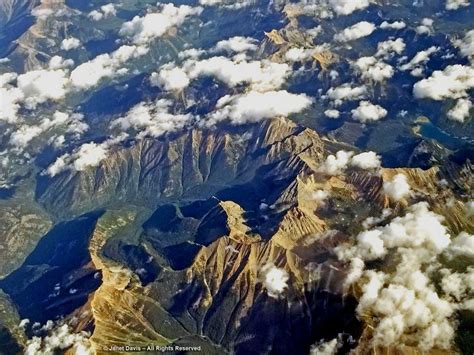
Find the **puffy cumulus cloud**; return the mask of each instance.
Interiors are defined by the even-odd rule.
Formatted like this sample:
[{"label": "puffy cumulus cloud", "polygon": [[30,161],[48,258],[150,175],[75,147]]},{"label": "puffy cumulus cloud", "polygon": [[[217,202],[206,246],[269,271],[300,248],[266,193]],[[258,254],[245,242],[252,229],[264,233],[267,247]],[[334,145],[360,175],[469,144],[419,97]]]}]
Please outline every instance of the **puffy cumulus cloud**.
[{"label": "puffy cumulus cloud", "polygon": [[374,260],[379,259],[386,255],[387,251],[384,245],[384,242],[381,237],[382,233],[380,230],[370,230],[361,232],[357,237],[357,251],[359,256],[364,260]]},{"label": "puffy cumulus cloud", "polygon": [[[0,76],[0,121],[15,123],[18,119],[18,111],[22,105],[29,109],[34,109],[37,105],[45,102],[48,100],[60,100],[66,95],[68,88],[68,83],[67,72],[62,69],[54,69],[48,70],[37,70],[31,71],[18,75],[15,73],[5,73]],[[52,57],[52,62],[56,58],[63,59],[60,57]]]},{"label": "puffy cumulus cloud", "polygon": [[351,110],[352,118],[356,120],[364,123],[366,122],[377,121],[383,118],[387,115],[387,110],[382,107],[378,105],[373,104],[368,101],[361,101],[356,109]]},{"label": "puffy cumulus cloud", "polygon": [[326,342],[323,340],[311,346],[310,353],[310,355],[333,355],[337,354],[338,350],[341,346],[338,339],[337,338]]},{"label": "puffy cumulus cloud", "polygon": [[413,92],[415,97],[420,99],[425,98],[436,100],[443,100],[448,98],[457,99],[469,96],[468,95],[467,91],[474,88],[474,68],[469,66],[459,65],[450,65],[442,71],[434,71],[431,76],[418,82],[414,85]]},{"label": "puffy cumulus cloud", "polygon": [[35,336],[27,342],[25,352],[26,355],[30,355],[45,354],[45,355],[54,354],[61,350],[72,349],[73,353],[80,355],[92,354],[91,344],[89,340],[90,334],[86,332],[73,333],[67,324],[57,326],[49,327],[44,327],[41,329],[48,331],[47,335],[43,337]]},{"label": "puffy cumulus cloud", "polygon": [[231,96],[227,95],[221,98],[217,104],[217,110],[208,115],[208,121],[206,124],[214,124],[220,121],[229,120],[234,124],[240,124],[259,121],[264,119],[282,116],[287,116],[291,114],[301,112],[312,104],[312,100],[304,94],[296,94],[290,93],[284,90],[279,91],[271,91],[263,92],[253,91],[240,95]]},{"label": "puffy cumulus cloud", "polygon": [[344,84],[340,86],[335,88],[330,88],[327,92],[327,97],[331,100],[337,105],[341,104],[345,101],[357,100],[363,98],[367,95],[367,86],[361,86],[353,87],[349,84]]},{"label": "puffy cumulus cloud", "polygon": [[81,44],[80,40],[74,37],[70,37],[62,40],[61,45],[61,49],[68,51],[72,49],[78,48]]},{"label": "puffy cumulus cloud", "polygon": [[261,271],[261,280],[269,296],[273,298],[280,298],[288,287],[288,283],[289,277],[287,271],[281,268],[277,268],[273,263],[269,263],[262,267]]},{"label": "puffy cumulus cloud", "polygon": [[439,51],[439,47],[433,46],[425,50],[419,51],[409,62],[405,64],[400,66],[400,70],[404,71],[411,70],[412,76],[420,76],[423,72],[423,65],[427,63],[430,59],[430,56],[438,51]]},{"label": "puffy cumulus cloud", "polygon": [[369,6],[369,0],[329,0],[328,2],[329,4],[336,13],[340,15],[348,15],[354,12],[354,11],[363,9]]},{"label": "puffy cumulus cloud", "polygon": [[9,72],[1,74],[0,75],[0,88],[5,86],[15,80],[18,76],[18,74],[13,72]]},{"label": "puffy cumulus cloud", "polygon": [[352,152],[342,150],[333,155],[329,155],[324,162],[318,169],[318,171],[327,175],[333,176],[342,174],[349,166],[367,170],[378,169],[381,167],[381,161],[379,156],[375,153],[370,151],[361,153],[356,155]]},{"label": "puffy cumulus cloud", "polygon": [[318,168],[318,171],[327,175],[338,175],[342,174],[347,167],[353,155],[353,152],[349,152],[341,150],[334,155],[329,155],[326,159],[324,163]]},{"label": "puffy cumulus cloud", "polygon": [[450,240],[446,227],[442,224],[444,218],[429,210],[429,205],[425,202],[419,202],[409,208],[408,213],[401,217],[396,217],[387,225],[377,230],[382,232],[380,238],[384,241],[384,245],[388,248],[422,248],[433,252],[439,254],[448,248]]},{"label": "puffy cumulus cloud", "polygon": [[256,0],[231,0],[233,1],[225,0],[199,0],[199,4],[205,6],[219,6],[223,7],[227,9],[234,9],[234,10],[243,8],[248,6],[252,4]]},{"label": "puffy cumulus cloud", "polygon": [[142,17],[136,16],[130,21],[124,23],[118,33],[122,36],[129,37],[135,44],[144,45],[157,38],[161,37],[167,33],[171,28],[179,26],[189,17],[193,15],[197,15],[201,13],[202,9],[201,7],[193,7],[186,5],[182,5],[177,7],[173,4],[166,4],[161,6],[160,11],[155,13],[149,13]]},{"label": "puffy cumulus cloud", "polygon": [[[439,273],[443,276],[440,283],[442,289],[446,296],[450,297],[454,301],[458,302],[463,301],[467,298],[472,302],[474,299],[474,267],[472,266],[467,268],[466,272],[452,272],[448,269],[441,269]],[[461,308],[465,308],[462,305]]]},{"label": "puffy cumulus cloud", "polygon": [[185,63],[184,68],[190,78],[194,79],[200,76],[208,75],[213,76],[227,84],[228,86],[233,87],[244,83],[250,85],[251,89],[260,91],[276,89],[282,86],[291,71],[289,66],[286,64],[275,63],[267,60],[246,62],[248,61],[241,61],[235,62],[227,57],[213,57],[197,61],[189,61]]},{"label": "puffy cumulus cloud", "polygon": [[335,35],[334,38],[336,41],[345,42],[356,40],[360,38],[368,36],[374,32],[376,28],[374,24],[366,21],[362,21],[349,27],[344,29],[342,32]]},{"label": "puffy cumulus cloud", "polygon": [[230,87],[234,87],[243,84],[249,85],[252,90],[263,91],[276,89],[282,86],[291,71],[289,66],[286,64],[275,63],[267,60],[257,61],[235,60],[220,56],[200,60],[190,59],[185,62],[182,67],[177,67],[172,63],[164,65],[158,73],[154,73],[151,78],[152,84],[161,86],[167,90],[181,90],[188,86],[191,81],[201,76],[212,76],[223,82]]},{"label": "puffy cumulus cloud", "polygon": [[24,97],[24,93],[20,89],[16,88],[6,88],[0,87],[0,121],[4,121],[9,123],[13,123],[17,121],[18,117],[17,116],[18,111],[20,108],[20,104]]},{"label": "puffy cumulus cloud", "polygon": [[324,112],[325,116],[329,118],[336,119],[340,117],[340,112],[338,110],[334,109],[329,109]]},{"label": "puffy cumulus cloud", "polygon": [[182,129],[193,121],[193,116],[190,114],[174,114],[170,112],[173,104],[171,100],[161,99],[151,103],[142,102],[133,107],[126,115],[115,120],[111,124],[111,128],[117,127],[124,131],[131,129],[133,129],[139,132],[138,138],[141,138],[145,136],[158,137],[168,133],[174,132]]},{"label": "puffy cumulus cloud", "polygon": [[45,174],[53,177],[67,170],[79,171],[83,171],[90,167],[96,167],[107,157],[111,148],[127,138],[127,134],[123,134],[117,137],[109,139],[101,143],[90,142],[83,144],[71,153],[67,153],[57,158],[53,164],[52,164],[46,169]]},{"label": "puffy cumulus cloud", "polygon": [[258,42],[256,39],[249,37],[236,36],[231,38],[224,40],[219,41],[214,48],[215,51],[222,51],[240,53],[250,51],[255,51],[258,47],[256,43]]},{"label": "puffy cumulus cloud", "polygon": [[22,125],[15,130],[10,137],[9,144],[13,146],[18,149],[24,149],[28,144],[31,140],[38,136],[42,133],[42,129],[40,127],[32,126]]},{"label": "puffy cumulus cloud", "polygon": [[102,5],[99,10],[95,10],[91,11],[88,15],[88,17],[95,21],[99,21],[105,18],[109,17],[116,16],[117,11],[116,9],[116,5],[112,3],[108,3],[110,4]]},{"label": "puffy cumulus cloud", "polygon": [[255,3],[255,0],[199,0],[199,5],[208,6],[218,6],[222,7],[226,9],[235,10],[241,9]]},{"label": "puffy cumulus cloud", "polygon": [[463,123],[466,119],[470,117],[470,109],[471,111],[473,105],[471,101],[471,100],[466,98],[466,99],[458,99],[454,107],[448,111],[447,115],[449,119]]},{"label": "puffy cumulus cloud", "polygon": [[51,58],[48,64],[49,69],[53,70],[62,69],[66,69],[73,66],[75,62],[71,59],[64,59],[63,57],[59,56],[56,55]]},{"label": "puffy cumulus cloud", "polygon": [[470,30],[465,34],[463,38],[458,40],[454,41],[454,43],[459,49],[462,56],[469,58],[472,60],[474,59],[474,30]]},{"label": "puffy cumulus cloud", "polygon": [[460,8],[469,6],[470,5],[470,1],[468,0],[446,0],[445,6],[446,10],[456,10]]},{"label": "puffy cumulus cloud", "polygon": [[[346,277],[344,281],[344,287],[346,288],[350,286],[356,282],[361,278],[364,273],[365,266],[365,262],[359,257],[352,257],[350,263],[349,269],[347,273]],[[339,249],[338,252],[339,252],[341,256],[341,258],[344,253],[343,251]]]},{"label": "puffy cumulus cloud", "polygon": [[35,70],[24,73],[18,76],[17,81],[17,87],[23,92],[25,105],[29,108],[35,108],[37,104],[43,103],[48,100],[60,100],[66,95],[68,82],[67,73],[63,70]]},{"label": "puffy cumulus cloud", "polygon": [[152,73],[150,79],[152,86],[159,86],[163,88],[168,91],[179,91],[187,87],[190,83],[190,79],[186,72],[181,68],[177,67],[172,64],[167,64],[162,67],[159,73]]},{"label": "puffy cumulus cloud", "polygon": [[389,208],[386,208],[382,210],[382,212],[381,216],[377,217],[373,217],[373,216],[367,218],[363,221],[362,225],[364,229],[368,229],[373,226],[378,224],[384,221],[391,215],[393,211]]},{"label": "puffy cumulus cloud", "polygon": [[380,24],[380,28],[383,29],[389,29],[400,30],[406,28],[406,23],[402,21],[395,21],[391,23],[387,22],[388,21],[384,21]]},{"label": "puffy cumulus cloud", "polygon": [[404,42],[403,38],[398,38],[394,40],[391,39],[386,41],[379,42],[377,46],[377,51],[376,56],[380,57],[389,58],[395,53],[399,55],[405,50],[406,46],[405,42]]},{"label": "puffy cumulus cloud", "polygon": [[409,196],[411,192],[410,186],[405,175],[401,173],[395,175],[391,181],[384,181],[383,186],[383,190],[385,194],[395,201],[399,201]]},{"label": "puffy cumulus cloud", "polygon": [[374,152],[370,151],[367,152],[364,152],[357,155],[353,156],[350,162],[351,165],[359,168],[368,170],[369,169],[379,169],[381,166],[381,157]]},{"label": "puffy cumulus cloud", "polygon": [[[443,218],[429,210],[428,203],[422,202],[410,207],[405,215],[394,218],[385,226],[362,232],[357,236],[355,246],[340,246],[335,249],[339,258],[350,262],[347,284],[358,282],[361,292],[357,313],[363,318],[370,318],[373,329],[373,345],[390,346],[404,344],[414,345],[426,351],[434,347],[445,349],[450,348],[455,332],[454,312],[458,307],[436,291],[435,286],[426,273],[440,267],[436,262],[437,257],[447,250],[450,243],[450,238],[446,227],[442,224]],[[381,259],[390,265],[375,264],[375,268],[383,267],[386,272],[375,269],[366,269],[365,261]],[[444,282],[446,290],[454,290],[457,275]]]},{"label": "puffy cumulus cloud", "polygon": [[[24,150],[32,140],[50,129],[57,128],[62,126],[65,127],[65,133],[73,134],[73,137],[77,139],[89,128],[87,124],[82,121],[83,116],[80,114],[74,114],[70,115],[59,111],[56,111],[51,118],[44,118],[37,126],[31,125],[31,126],[24,124],[15,129],[15,130],[10,137],[9,144],[16,148],[19,151]],[[53,136],[52,138],[55,146],[61,146],[65,140],[65,136]]]},{"label": "puffy cumulus cloud", "polygon": [[100,9],[106,17],[107,16],[116,16],[117,11],[116,9],[116,5],[112,3],[107,3],[109,4],[102,5],[100,8]]},{"label": "puffy cumulus cloud", "polygon": [[361,75],[363,79],[369,80],[377,82],[381,82],[385,81],[393,76],[394,70],[392,66],[388,64],[378,60],[374,57],[361,57],[355,61],[354,66]]},{"label": "puffy cumulus cloud", "polygon": [[122,73],[120,67],[129,60],[133,58],[137,58],[148,53],[149,49],[145,47],[132,45],[133,46],[124,45],[119,48],[110,54],[102,54],[87,62],[83,63],[78,66],[71,72],[70,77],[71,84],[78,89],[88,89],[98,84],[100,80],[106,77],[113,77]]},{"label": "puffy cumulus cloud", "polygon": [[432,34],[434,31],[433,26],[434,22],[432,19],[428,18],[423,18],[420,25],[416,27],[415,31],[419,34],[421,35],[424,34]]},{"label": "puffy cumulus cloud", "polygon": [[328,50],[328,46],[326,45],[321,45],[312,48],[294,47],[290,48],[285,54],[285,59],[290,62],[304,62],[310,60],[315,54],[323,52]]},{"label": "puffy cumulus cloud", "polygon": [[447,253],[449,257],[453,258],[458,256],[462,256],[472,258],[474,258],[474,235],[469,234],[466,232],[461,232],[458,236],[453,239],[448,249]]}]

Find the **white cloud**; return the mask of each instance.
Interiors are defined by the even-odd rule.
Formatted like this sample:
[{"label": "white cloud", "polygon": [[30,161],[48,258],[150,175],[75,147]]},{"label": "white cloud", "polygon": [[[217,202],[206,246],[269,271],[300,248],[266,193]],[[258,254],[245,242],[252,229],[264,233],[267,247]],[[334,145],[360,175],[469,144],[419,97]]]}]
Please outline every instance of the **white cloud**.
[{"label": "white cloud", "polygon": [[369,6],[369,0],[329,0],[329,4],[336,13],[340,15],[348,15],[354,12],[354,11],[363,9]]},{"label": "white cloud", "polygon": [[100,8],[104,15],[104,16],[108,17],[109,16],[116,16],[116,9],[115,4],[111,3],[108,4],[104,5],[103,4]]},{"label": "white cloud", "polygon": [[364,123],[366,122],[377,121],[383,118],[387,115],[387,111],[382,107],[378,105],[373,104],[368,101],[361,101],[356,109],[351,110],[352,118],[356,120]]},{"label": "white cloud", "polygon": [[254,51],[258,48],[256,39],[249,37],[236,36],[231,38],[224,40],[219,41],[216,45],[214,49],[217,51],[223,51],[239,53],[244,52],[250,51]]},{"label": "white cloud", "polygon": [[338,351],[338,350],[341,346],[341,343],[340,345],[337,338],[330,341],[325,342],[323,340],[316,344],[312,345],[310,351],[310,355],[336,355]]},{"label": "white cloud", "polygon": [[431,34],[434,32],[433,25],[434,21],[432,19],[428,18],[423,18],[421,24],[422,25],[417,26],[416,29],[415,29],[418,34]]},{"label": "white cloud", "polygon": [[450,65],[442,71],[435,71],[429,78],[421,80],[414,85],[413,93],[416,98],[429,98],[435,100],[442,100],[447,98],[458,99],[468,96],[467,91],[474,88],[474,68],[469,66],[457,65]]},{"label": "white cloud", "polygon": [[268,295],[273,298],[280,298],[284,292],[288,287],[287,283],[289,279],[289,276],[286,270],[276,267],[274,264],[270,263],[262,267],[261,271],[262,275],[262,281],[264,286],[267,291]]},{"label": "white cloud", "polygon": [[291,47],[285,54],[285,59],[291,62],[302,62],[308,60],[311,56],[313,51],[311,49],[296,47]]},{"label": "white cloud", "polygon": [[379,230],[370,230],[361,232],[357,237],[357,249],[360,256],[365,260],[374,260],[379,259],[385,256],[387,252],[384,245],[384,242],[381,238],[382,232]]},{"label": "white cloud", "polygon": [[65,69],[74,65],[74,61],[71,59],[64,59],[63,57],[56,55],[51,58],[48,64],[49,70]]},{"label": "white cloud", "polygon": [[347,167],[354,152],[349,152],[340,150],[334,155],[329,155],[326,159],[324,163],[318,168],[318,171],[327,175],[340,175]]},{"label": "white cloud", "polygon": [[449,119],[459,122],[463,123],[466,119],[470,117],[470,110],[472,109],[473,105],[470,99],[466,99],[462,98],[458,99],[455,105],[452,109],[448,111],[447,115]]},{"label": "white cloud", "polygon": [[130,21],[124,23],[118,33],[122,36],[129,37],[136,44],[144,45],[149,43],[153,40],[166,34],[171,28],[179,26],[189,17],[193,15],[198,15],[202,11],[202,7],[194,7],[183,5],[177,7],[172,4],[166,4],[161,6],[160,11],[155,13],[149,13],[142,17],[136,16]]},{"label": "white cloud", "polygon": [[65,70],[35,70],[24,73],[18,76],[17,81],[17,87],[23,92],[25,103],[28,108],[35,108],[37,104],[42,103],[50,99],[53,100],[60,100],[66,95],[68,82]]},{"label": "white cloud", "polygon": [[282,86],[291,70],[287,64],[276,63],[266,60],[249,62],[245,61],[235,62],[227,57],[211,57],[211,58],[198,61],[191,60],[186,62],[183,69],[187,72],[189,77],[193,79],[205,75],[211,75],[222,81],[231,87],[246,83],[250,85],[252,90],[257,90],[261,91],[277,89]]},{"label": "white cloud", "polygon": [[376,28],[374,24],[366,21],[362,21],[354,25],[344,29],[341,33],[335,35],[334,38],[336,41],[345,42],[352,41],[364,37],[368,36],[373,33]]},{"label": "white cloud", "polygon": [[451,258],[465,256],[465,257],[474,258],[474,235],[471,235],[466,232],[461,232],[458,236],[453,239],[448,249],[447,253]]},{"label": "white cloud", "polygon": [[405,175],[400,173],[395,175],[391,181],[385,181],[383,185],[383,189],[384,193],[394,200],[398,201],[405,198],[409,196],[411,192],[410,186]]},{"label": "white cloud", "polygon": [[120,130],[126,131],[132,128],[139,132],[138,137],[139,138],[146,136],[158,137],[168,133],[174,132],[184,128],[188,124],[192,123],[193,117],[191,114],[174,114],[170,112],[173,102],[169,100],[162,99],[152,103],[147,103],[143,102],[135,106],[123,117],[114,120],[111,124],[111,128],[118,127],[122,129]]},{"label": "white cloud", "polygon": [[468,0],[446,0],[445,6],[446,10],[456,10],[462,7],[466,7],[470,5],[470,1]]},{"label": "white cloud", "polygon": [[358,100],[365,97],[367,93],[367,87],[365,86],[352,87],[350,84],[344,84],[340,86],[335,88],[330,88],[327,93],[327,95],[330,99],[334,101],[336,105],[340,105],[344,101]]},{"label": "white cloud", "polygon": [[381,167],[381,158],[375,152],[369,151],[368,152],[364,152],[357,155],[353,156],[350,162],[350,165],[358,167],[362,169],[377,169]]},{"label": "white cloud", "polygon": [[380,26],[381,29],[391,29],[400,30],[405,28],[406,26],[405,22],[401,21],[395,21],[391,23],[387,22],[388,21],[383,21]]},{"label": "white cloud", "polygon": [[120,142],[127,138],[127,134],[123,134],[117,137],[109,139],[101,143],[90,142],[83,144],[71,153],[67,153],[57,158],[55,162],[47,168],[45,173],[50,176],[53,177],[62,172],[68,170],[79,171],[83,171],[90,167],[96,167],[107,157],[111,148],[115,146]]},{"label": "white cloud", "polygon": [[326,117],[336,119],[340,117],[340,112],[338,110],[334,109],[329,109],[324,112],[324,113]]},{"label": "white cloud", "polygon": [[17,113],[20,108],[20,104],[24,97],[24,93],[20,89],[16,88],[4,88],[0,87],[0,121],[5,121],[9,123],[12,123],[18,120]]},{"label": "white cloud", "polygon": [[61,49],[68,51],[72,49],[78,48],[81,44],[80,40],[74,37],[70,37],[62,40],[61,45]]},{"label": "white cloud", "polygon": [[15,129],[10,138],[9,144],[19,149],[23,149],[27,146],[30,141],[42,133],[42,129],[40,127],[23,125]]},{"label": "white cloud", "polygon": [[381,161],[379,156],[375,153],[370,151],[361,153],[356,155],[352,152],[342,150],[333,155],[329,155],[326,159],[324,163],[319,167],[317,171],[331,176],[338,175],[342,174],[349,166],[370,170],[371,169],[377,169],[381,167]]},{"label": "white cloud", "polygon": [[150,80],[153,86],[159,86],[163,87],[166,91],[179,91],[187,87],[190,83],[190,79],[185,71],[181,68],[176,67],[171,64],[169,64],[162,67],[159,73],[152,73]]},{"label": "white cloud", "polygon": [[360,57],[354,64],[355,68],[360,72],[363,79],[369,80],[377,82],[382,82],[392,77],[394,73],[394,70],[392,66],[376,59],[375,57]]},{"label": "white cloud", "polygon": [[389,58],[395,53],[399,55],[405,50],[406,46],[405,42],[404,42],[403,38],[398,38],[394,40],[392,40],[392,39],[378,43],[376,56],[380,56],[385,58]]},{"label": "white cloud", "polygon": [[[405,64],[400,66],[400,70],[404,71],[411,70],[416,70],[421,71],[424,69],[422,65],[426,64],[430,59],[430,56],[438,51],[439,51],[439,47],[437,47],[433,46],[425,50],[419,51],[409,62]],[[415,75],[413,76],[418,76],[419,75]],[[413,71],[412,74],[413,75]]]},{"label": "white cloud", "polygon": [[285,54],[285,59],[290,62],[294,63],[295,62],[304,62],[309,60],[313,58],[316,54],[324,52],[329,50],[328,45],[324,44],[325,45],[320,45],[311,48],[295,47],[290,48]]},{"label": "white cloud", "polygon": [[101,12],[96,10],[92,10],[88,15],[88,17],[95,21],[100,21],[104,16],[105,15]]},{"label": "white cloud", "polygon": [[[370,317],[374,335],[372,341],[374,346],[389,346],[407,344],[418,347],[425,351],[434,347],[444,349],[450,348],[453,340],[455,324],[452,317],[457,306],[440,297],[427,274],[440,267],[436,262],[437,256],[447,250],[450,240],[446,227],[442,224],[443,218],[429,210],[428,203],[422,202],[410,207],[405,215],[394,219],[385,226],[362,232],[358,235],[355,246],[338,246],[336,251],[340,259],[351,262],[347,283],[357,282],[362,293],[356,312],[362,317]],[[376,259],[384,260],[381,264],[376,264],[374,270],[365,270],[364,260],[368,261]],[[445,288],[452,291],[455,279],[445,283]],[[467,273],[461,277],[471,277]],[[386,257],[390,250],[390,258]],[[376,270],[382,268],[385,272]]]},{"label": "white cloud", "polygon": [[228,119],[234,124],[240,124],[259,121],[268,118],[272,118],[280,116],[285,116],[302,111],[311,105],[312,101],[309,97],[303,94],[293,94],[283,90],[281,91],[273,91],[263,92],[251,91],[241,95],[229,96],[225,96],[218,101],[217,110],[208,116],[209,121],[206,123],[211,124]]},{"label": "white cloud", "polygon": [[25,352],[26,355],[32,355],[43,354],[47,355],[54,354],[61,350],[72,348],[72,353],[79,355],[88,355],[92,353],[90,342],[89,340],[90,334],[86,332],[73,333],[67,323],[53,328],[49,327],[41,328],[49,333],[46,336],[42,337],[35,336],[27,342]]},{"label": "white cloud", "polygon": [[474,59],[474,30],[470,30],[465,34],[463,38],[458,40],[454,41],[454,43],[459,49],[462,56],[472,59]]},{"label": "white cloud", "polygon": [[119,67],[132,58],[137,58],[148,53],[148,48],[141,46],[131,46],[125,45],[110,54],[102,54],[87,62],[85,62],[78,66],[71,72],[70,79],[72,85],[79,89],[88,89],[98,84],[100,80],[106,77],[113,77],[120,74]]},{"label": "white cloud", "polygon": [[291,71],[289,66],[285,64],[276,63],[266,60],[259,61],[233,60],[225,57],[219,56],[201,60],[191,59],[187,60],[181,68],[175,67],[175,65],[170,63],[162,67],[160,72],[153,74],[151,80],[154,85],[159,85],[168,90],[183,90],[192,80],[202,76],[212,76],[223,82],[229,86],[234,87],[243,84],[248,84],[252,90],[262,91],[273,90],[282,86]]},{"label": "white cloud", "polygon": [[248,6],[252,4],[256,0],[203,0],[199,0],[199,4],[205,6],[217,6],[215,5],[221,6],[227,9],[234,9],[234,10],[243,8]]}]

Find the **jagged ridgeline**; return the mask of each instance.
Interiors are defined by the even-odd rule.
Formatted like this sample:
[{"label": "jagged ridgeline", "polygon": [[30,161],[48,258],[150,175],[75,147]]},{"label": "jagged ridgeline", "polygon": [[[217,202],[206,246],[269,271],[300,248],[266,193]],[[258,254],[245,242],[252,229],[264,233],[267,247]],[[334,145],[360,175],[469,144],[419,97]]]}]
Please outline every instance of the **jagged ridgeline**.
[{"label": "jagged ridgeline", "polygon": [[[21,318],[42,324],[59,316],[69,319],[76,332],[89,330],[92,348],[99,353],[109,344],[144,346],[151,344],[160,345],[201,346],[207,354],[240,353],[306,354],[314,343],[339,337],[343,353],[355,348],[360,353],[372,352],[370,323],[356,314],[358,289],[344,286],[350,265],[338,259],[335,250],[360,232],[364,221],[370,216],[380,216],[388,206],[398,215],[406,208],[406,201],[392,202],[383,191],[383,184],[398,173],[404,173],[417,196],[414,200],[427,200],[434,211],[444,216],[453,236],[463,230],[472,231],[474,227],[457,200],[468,193],[472,184],[472,164],[452,165],[445,172],[438,169],[383,169],[380,174],[352,167],[344,175],[334,176],[320,173],[328,155],[341,149],[342,145],[321,139],[317,133],[285,119],[274,119],[247,127],[218,130],[195,129],[166,141],[147,139],[115,149],[100,165],[80,172],[67,171],[52,178],[39,176],[36,197],[39,205],[60,222],[44,236],[22,265],[0,282],[6,298],[18,305],[19,315],[5,307],[10,325]],[[268,267],[285,271],[287,286],[283,294],[273,294],[266,283]],[[2,343],[21,347],[25,340],[19,334],[2,334]],[[314,191],[328,191],[331,196],[324,201],[314,196]],[[413,348],[405,347],[403,353],[417,353],[415,343]],[[379,352],[396,351],[380,346]]]}]

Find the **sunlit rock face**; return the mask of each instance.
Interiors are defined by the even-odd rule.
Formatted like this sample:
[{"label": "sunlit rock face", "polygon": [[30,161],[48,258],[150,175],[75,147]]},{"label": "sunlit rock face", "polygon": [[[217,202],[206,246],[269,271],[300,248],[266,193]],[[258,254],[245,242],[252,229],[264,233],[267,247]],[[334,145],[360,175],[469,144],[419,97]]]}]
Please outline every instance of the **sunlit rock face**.
[{"label": "sunlit rock face", "polygon": [[365,1],[327,0],[293,1],[202,0],[167,3],[152,1],[0,1],[0,354],[101,354],[126,350],[180,353],[179,347],[198,347],[204,354],[471,354],[473,349],[474,239],[472,91],[474,87],[472,1]]}]

